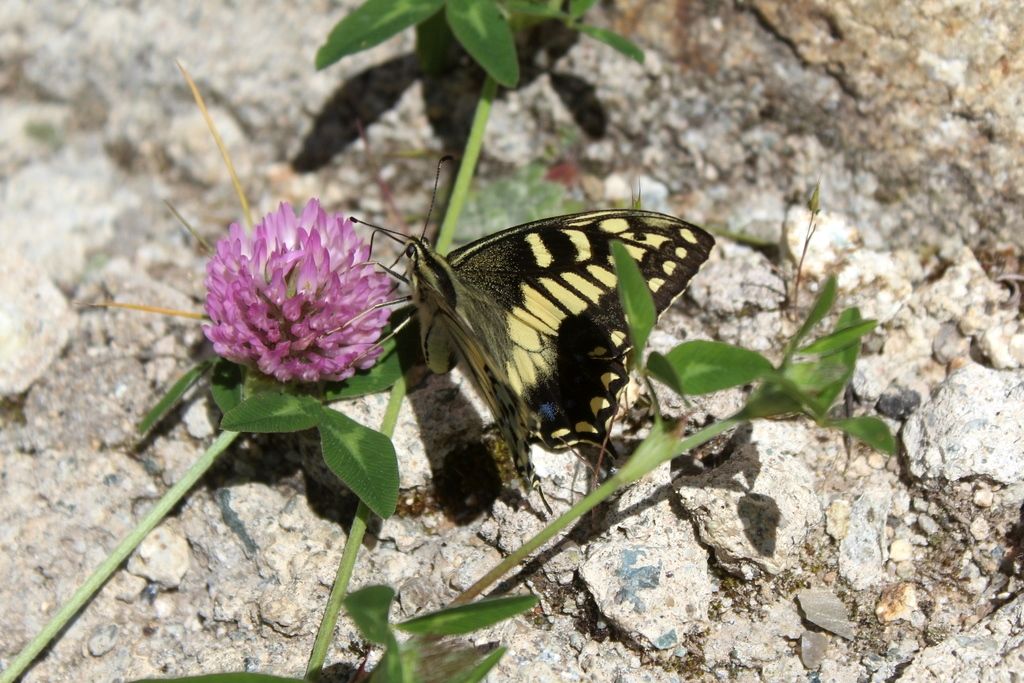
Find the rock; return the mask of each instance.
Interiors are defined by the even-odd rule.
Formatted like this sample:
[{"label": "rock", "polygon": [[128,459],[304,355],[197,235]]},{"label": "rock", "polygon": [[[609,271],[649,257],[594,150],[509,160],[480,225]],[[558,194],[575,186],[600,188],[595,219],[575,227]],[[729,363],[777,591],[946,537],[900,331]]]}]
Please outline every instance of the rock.
[{"label": "rock", "polygon": [[[0,225],[4,225],[6,250],[18,253],[34,264],[59,285],[71,287],[82,274],[89,253],[100,249],[114,236],[116,219],[122,214],[137,207],[139,198],[127,190],[117,169],[94,141],[82,147],[68,147],[52,159],[34,162],[16,171],[0,185]],[[40,217],[45,217],[47,239],[40,239]],[[60,201],[54,201],[53,187],[63,187]]]},{"label": "rock", "polygon": [[875,406],[877,411],[881,414],[897,420],[904,420],[916,410],[921,405],[922,399],[920,394],[912,389],[898,386],[889,387],[879,398]]},{"label": "rock", "polygon": [[954,481],[970,477],[987,477],[999,483],[1010,484],[1024,481],[1024,371],[1004,371],[992,370],[976,364],[968,364],[950,375],[925,404],[907,422],[902,432],[910,473],[918,479]]},{"label": "rock", "polygon": [[780,275],[764,255],[747,247],[729,245],[730,257],[711,261],[705,264],[693,278],[687,290],[689,294],[704,311],[723,317],[733,317],[742,311],[748,314],[753,311],[774,311],[779,309],[786,299],[786,286]]},{"label": "rock", "polygon": [[1011,320],[999,325],[993,326],[982,333],[980,339],[980,347],[985,356],[991,361],[993,367],[997,369],[1007,369],[1018,368],[1024,365],[1024,327],[1016,320]]},{"label": "rock", "polygon": [[810,529],[820,523],[822,514],[812,475],[791,450],[792,444],[755,444],[745,445],[720,467],[694,477],[683,477],[678,480],[676,490],[684,506],[695,518],[702,541],[714,550],[717,561],[729,571],[750,579],[761,571],[776,574],[796,564],[803,556],[803,544]]},{"label": "rock", "polygon": [[8,246],[0,252],[0,396],[13,396],[25,392],[36,379],[48,371],[53,360],[61,354],[75,325],[76,320],[63,296],[41,269],[23,258],[18,251]]},{"label": "rock", "polygon": [[938,644],[922,650],[897,678],[900,683],[922,683],[934,681],[956,680],[992,682],[1015,679],[1024,668],[1024,597],[1019,596],[963,633],[951,636]]},{"label": "rock", "polygon": [[[706,663],[715,666],[739,666],[752,669],[759,669],[769,663],[787,669],[797,668],[800,676],[804,674],[799,659],[792,650],[790,642],[798,640],[805,629],[791,599],[781,599],[745,616],[730,610],[725,612],[715,620],[713,628],[705,639],[703,653]],[[788,680],[794,680],[792,673],[783,677]]]},{"label": "rock", "polygon": [[[849,255],[860,250],[864,246],[860,232],[847,216],[835,212],[823,211],[816,216],[814,234],[807,243],[811,213],[805,206],[794,206],[787,212],[783,228],[786,248],[795,262],[799,262],[800,256],[804,253],[803,268],[803,276],[807,282],[821,280],[837,271],[837,265]],[[805,241],[808,245],[804,254]]]},{"label": "rock", "polygon": [[153,530],[140,544],[129,560],[127,567],[128,571],[159,585],[166,589],[173,589],[178,587],[190,566],[190,554],[188,542],[185,538],[164,524]]},{"label": "rock", "polygon": [[800,653],[801,661],[806,669],[811,670],[817,669],[821,664],[827,654],[828,638],[824,634],[812,631],[805,631],[800,638]]},{"label": "rock", "polygon": [[830,503],[826,511],[826,531],[835,540],[840,541],[846,537],[849,529],[849,521],[851,509],[851,505],[848,501],[841,499],[836,499]]},{"label": "rock", "polygon": [[889,547],[889,560],[896,562],[903,562],[912,559],[913,555],[913,546],[908,540],[900,538],[893,541]]},{"label": "rock", "polygon": [[685,636],[698,630],[706,617],[713,590],[707,564],[707,553],[698,542],[690,524],[681,523],[670,503],[669,474],[667,463],[625,492],[616,503],[609,530],[600,543],[591,544],[579,573],[601,612],[625,634],[661,651],[675,648]]},{"label": "rock", "polygon": [[[1003,288],[990,280],[970,249],[958,248],[949,255],[949,264],[938,278],[917,287],[888,325],[880,354],[866,355],[859,359],[852,384],[856,393],[864,401],[877,401],[884,394],[909,390],[925,396],[947,377],[945,364],[967,359],[972,339],[1012,318],[1012,312],[1001,306],[1008,296]],[[890,405],[896,408],[904,401],[887,399]],[[884,401],[880,409],[887,407]]]},{"label": "rock", "polygon": [[864,486],[866,492],[855,499],[851,509],[848,534],[841,540],[839,555],[839,572],[856,590],[864,590],[874,585],[881,579],[885,557],[884,531],[893,491],[887,481],[881,480]]},{"label": "rock", "polygon": [[200,398],[200,399],[190,402],[184,413],[183,418],[186,428],[190,436],[196,439],[205,439],[213,435],[216,431],[214,422],[211,417],[212,402],[205,397]]},{"label": "rock", "polygon": [[888,623],[898,620],[908,620],[913,610],[917,608],[916,586],[912,583],[901,583],[883,590],[876,605],[875,612],[876,616],[881,623]]},{"label": "rock", "polygon": [[116,624],[108,624],[96,627],[91,634],[87,643],[87,647],[90,654],[95,657],[100,657],[111,651],[117,642],[119,630]]},{"label": "rock", "polygon": [[830,591],[825,589],[806,589],[801,591],[796,595],[806,619],[813,624],[838,635],[848,640],[853,640],[856,635],[855,625],[849,619],[849,613],[844,603]]}]

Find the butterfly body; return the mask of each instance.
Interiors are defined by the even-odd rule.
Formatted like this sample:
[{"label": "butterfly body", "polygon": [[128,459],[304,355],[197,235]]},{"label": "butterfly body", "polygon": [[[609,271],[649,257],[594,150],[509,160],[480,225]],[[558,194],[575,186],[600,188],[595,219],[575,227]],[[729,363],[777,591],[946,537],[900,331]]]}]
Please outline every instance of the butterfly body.
[{"label": "butterfly body", "polygon": [[461,247],[444,258],[419,238],[409,242],[409,280],[419,319],[424,357],[432,372],[445,372],[461,360],[494,415],[499,429],[514,455],[520,476],[530,482],[529,440],[537,436],[550,448],[563,448],[581,442],[602,443],[616,411],[618,394],[627,382],[626,357],[631,345],[617,287],[610,242],[620,240],[638,263],[660,313],[676,299],[707,257],[715,240],[706,231],[671,216],[639,210],[604,210],[545,219],[505,230]]}]

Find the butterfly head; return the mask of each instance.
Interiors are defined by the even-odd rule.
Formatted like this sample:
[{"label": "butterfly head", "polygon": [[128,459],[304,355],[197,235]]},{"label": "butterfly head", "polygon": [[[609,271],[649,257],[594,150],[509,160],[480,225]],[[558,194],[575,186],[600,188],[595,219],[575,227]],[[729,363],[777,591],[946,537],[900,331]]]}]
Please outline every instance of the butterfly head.
[{"label": "butterfly head", "polygon": [[456,295],[451,268],[447,261],[439,254],[422,238],[412,236],[405,245],[405,254],[408,260],[407,275],[412,293],[413,303],[420,307],[445,301],[454,307]]}]

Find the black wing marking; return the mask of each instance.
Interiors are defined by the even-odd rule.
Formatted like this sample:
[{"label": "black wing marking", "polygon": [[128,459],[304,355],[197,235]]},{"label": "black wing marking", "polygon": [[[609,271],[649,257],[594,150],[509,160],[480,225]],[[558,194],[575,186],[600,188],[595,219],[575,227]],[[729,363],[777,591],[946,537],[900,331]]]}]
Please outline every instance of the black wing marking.
[{"label": "black wing marking", "polygon": [[537,416],[534,430],[549,447],[557,448],[581,441],[602,444],[617,407],[617,395],[627,381],[624,359],[630,347],[624,315],[618,296],[610,249],[612,239],[621,240],[637,261],[652,292],[658,314],[672,304],[708,256],[715,239],[698,227],[667,215],[633,210],[610,210],[556,217],[518,226],[470,244],[452,253],[448,261],[460,284],[461,304],[477,309],[466,317],[478,331],[479,340],[510,338],[509,348],[488,348],[497,372],[513,395],[521,395],[529,410]]}]

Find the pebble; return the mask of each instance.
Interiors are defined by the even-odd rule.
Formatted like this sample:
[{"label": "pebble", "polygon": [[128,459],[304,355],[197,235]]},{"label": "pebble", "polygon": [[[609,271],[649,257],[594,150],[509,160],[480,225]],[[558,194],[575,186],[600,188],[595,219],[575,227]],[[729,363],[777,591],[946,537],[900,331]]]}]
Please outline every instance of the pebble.
[{"label": "pebble", "polygon": [[190,550],[187,540],[181,535],[165,526],[161,526],[153,530],[141,543],[129,560],[127,570],[134,575],[143,577],[167,589],[177,588],[190,567]]},{"label": "pebble", "polygon": [[851,506],[848,501],[842,499],[838,499],[831,502],[826,511],[826,529],[828,534],[837,541],[839,541],[846,537],[849,526],[849,519]]},{"label": "pebble", "polygon": [[63,349],[75,324],[75,316],[71,313],[64,297],[43,271],[23,258],[15,251],[6,248],[0,251],[0,396],[12,396],[24,392],[47,370]]},{"label": "pebble", "polygon": [[988,537],[991,531],[989,522],[984,516],[978,516],[973,519],[969,527],[972,535],[976,540],[981,541]]},{"label": "pebble", "polygon": [[806,669],[811,670],[817,669],[821,664],[824,659],[827,652],[828,640],[827,636],[823,633],[812,631],[806,631],[801,635],[800,644],[800,653],[801,661]]},{"label": "pebble", "polygon": [[91,634],[87,643],[87,647],[90,654],[95,657],[100,657],[112,650],[116,644],[119,632],[117,625],[113,624],[107,624],[96,627]]},{"label": "pebble", "polygon": [[849,619],[849,613],[844,603],[831,591],[824,589],[804,589],[797,594],[797,599],[806,619],[813,624],[849,640],[853,640],[856,634],[855,626]]},{"label": "pebble", "polygon": [[913,583],[905,582],[883,590],[876,605],[875,613],[880,622],[885,623],[909,618],[912,611],[917,607],[916,587]]},{"label": "pebble", "polygon": [[990,508],[993,503],[994,495],[992,489],[985,487],[980,487],[974,491],[973,500],[975,506],[982,508]]},{"label": "pebble", "polygon": [[889,551],[889,559],[894,562],[900,563],[911,559],[913,555],[913,546],[908,540],[900,538],[895,540],[890,544]]}]

